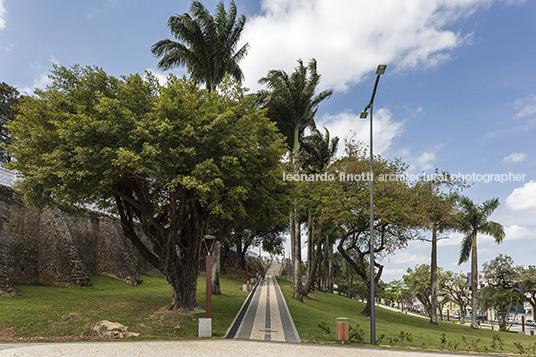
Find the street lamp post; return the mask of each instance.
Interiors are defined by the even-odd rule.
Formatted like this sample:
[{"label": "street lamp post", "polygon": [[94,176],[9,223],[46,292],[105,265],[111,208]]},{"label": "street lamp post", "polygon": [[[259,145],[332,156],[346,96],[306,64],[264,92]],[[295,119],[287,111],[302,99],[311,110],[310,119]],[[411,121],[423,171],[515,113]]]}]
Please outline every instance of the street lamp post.
[{"label": "street lamp post", "polygon": [[374,211],[373,188],[373,104],[380,77],[380,75],[385,73],[386,65],[378,65],[376,73],[377,75],[370,101],[361,113],[359,118],[366,119],[368,114],[367,110],[370,109],[371,118],[370,121],[370,210],[370,229],[369,227],[370,235],[369,240],[370,262],[370,324],[371,346],[376,344],[375,313],[375,285],[374,262]]},{"label": "street lamp post", "polygon": [[204,235],[203,240],[204,244],[207,251],[206,260],[206,314],[205,319],[199,319],[199,337],[211,337],[212,328],[211,330],[212,323],[211,319],[212,315],[212,259],[211,252],[216,238],[212,235]]}]

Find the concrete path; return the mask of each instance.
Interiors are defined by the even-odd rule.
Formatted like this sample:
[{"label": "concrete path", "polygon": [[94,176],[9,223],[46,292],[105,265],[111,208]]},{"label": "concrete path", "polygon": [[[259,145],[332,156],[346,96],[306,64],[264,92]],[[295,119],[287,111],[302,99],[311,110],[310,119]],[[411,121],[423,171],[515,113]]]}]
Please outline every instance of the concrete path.
[{"label": "concrete path", "polygon": [[297,343],[301,342],[289,311],[278,284],[274,276],[270,275],[265,277],[265,281],[257,284],[246,300],[244,304],[226,334],[226,339],[240,339],[253,340],[276,341],[291,343]]},{"label": "concrete path", "polygon": [[[216,357],[227,356],[231,357],[242,356],[299,357],[307,356],[324,357],[346,357],[350,356],[371,357],[453,357],[451,353],[426,352],[389,349],[370,348],[335,345],[323,345],[274,342],[269,341],[226,340],[216,339],[206,339],[208,340],[135,341],[85,342],[22,343],[0,343],[0,357],[78,357],[95,356],[118,357],[176,357],[205,356]],[[463,354],[456,354],[457,357]]]}]

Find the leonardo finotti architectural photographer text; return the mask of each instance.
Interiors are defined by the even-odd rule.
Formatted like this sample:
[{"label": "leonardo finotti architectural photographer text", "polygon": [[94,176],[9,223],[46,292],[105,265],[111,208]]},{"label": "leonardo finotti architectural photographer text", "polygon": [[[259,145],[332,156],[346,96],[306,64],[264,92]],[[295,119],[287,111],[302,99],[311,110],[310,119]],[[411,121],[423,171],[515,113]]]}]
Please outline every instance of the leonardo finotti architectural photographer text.
[{"label": "leonardo finotti architectural photographer text", "polygon": [[[516,174],[512,173],[504,174],[479,174],[474,172],[471,174],[463,174],[461,173],[449,175],[437,174],[429,174],[425,173],[419,174],[379,174],[375,179],[379,181],[456,181],[458,180],[470,182],[484,182],[482,183],[498,182],[502,183],[507,182],[514,182],[525,181],[526,174]],[[326,173],[320,174],[297,174],[283,173],[283,181],[341,181],[348,182],[371,181],[371,173],[367,172],[356,174],[349,174],[343,172],[336,174],[330,174]]]}]

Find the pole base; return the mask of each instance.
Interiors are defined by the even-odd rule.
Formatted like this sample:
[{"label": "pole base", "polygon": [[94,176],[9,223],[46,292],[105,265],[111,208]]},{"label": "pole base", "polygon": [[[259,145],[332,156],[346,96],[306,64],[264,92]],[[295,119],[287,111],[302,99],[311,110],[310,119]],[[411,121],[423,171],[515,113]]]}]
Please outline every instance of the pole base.
[{"label": "pole base", "polygon": [[212,319],[210,318],[199,318],[198,333],[198,337],[212,337]]}]

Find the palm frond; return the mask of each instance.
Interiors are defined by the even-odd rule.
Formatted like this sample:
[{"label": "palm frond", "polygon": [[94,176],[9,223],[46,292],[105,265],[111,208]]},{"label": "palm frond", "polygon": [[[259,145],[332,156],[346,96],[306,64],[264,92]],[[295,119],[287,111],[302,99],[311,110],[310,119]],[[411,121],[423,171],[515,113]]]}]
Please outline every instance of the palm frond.
[{"label": "palm frond", "polygon": [[459,258],[458,265],[460,265],[465,262],[469,260],[471,253],[473,241],[473,236],[472,234],[468,234],[463,237]]},{"label": "palm frond", "polygon": [[493,221],[490,221],[485,224],[481,226],[479,232],[485,234],[489,235],[494,238],[497,243],[501,243],[504,238],[505,238],[506,234],[503,225]]}]

